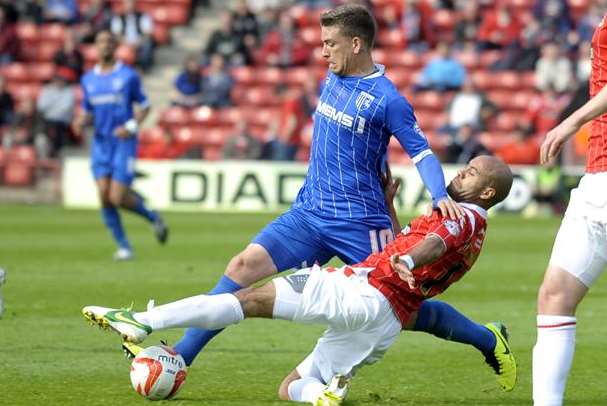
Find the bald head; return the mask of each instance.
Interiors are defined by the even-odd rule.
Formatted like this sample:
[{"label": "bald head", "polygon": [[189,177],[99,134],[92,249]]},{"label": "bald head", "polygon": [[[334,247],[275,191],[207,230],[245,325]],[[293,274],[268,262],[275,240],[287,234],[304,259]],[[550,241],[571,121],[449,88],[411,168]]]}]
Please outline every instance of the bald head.
[{"label": "bald head", "polygon": [[448,191],[450,195],[455,201],[473,203],[487,209],[504,200],[508,195],[512,185],[513,177],[509,167],[501,160],[492,156],[487,156],[483,155],[472,159],[465,168],[461,170],[448,186]]}]

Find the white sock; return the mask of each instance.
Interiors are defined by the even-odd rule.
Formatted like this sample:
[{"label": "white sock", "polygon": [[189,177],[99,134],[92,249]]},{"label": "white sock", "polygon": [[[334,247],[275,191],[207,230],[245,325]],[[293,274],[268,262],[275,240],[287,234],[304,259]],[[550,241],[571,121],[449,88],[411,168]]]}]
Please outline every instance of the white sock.
[{"label": "white sock", "polygon": [[305,377],[291,382],[288,387],[289,400],[300,402],[306,402],[314,404],[318,398],[322,395],[326,385],[316,378],[312,377]]},{"label": "white sock", "polygon": [[559,316],[537,315],[537,340],[533,350],[533,398],[535,406],[562,406],[563,398],[567,379],[572,363],[575,348],[576,318],[571,316]]},{"label": "white sock", "polygon": [[218,295],[201,295],[191,297],[149,309],[148,311],[134,314],[134,318],[138,321],[149,326],[154,330],[159,330],[173,328],[197,327],[212,330],[220,329],[233,324],[236,324],[244,319],[244,314],[239,301],[233,294],[220,294]]}]

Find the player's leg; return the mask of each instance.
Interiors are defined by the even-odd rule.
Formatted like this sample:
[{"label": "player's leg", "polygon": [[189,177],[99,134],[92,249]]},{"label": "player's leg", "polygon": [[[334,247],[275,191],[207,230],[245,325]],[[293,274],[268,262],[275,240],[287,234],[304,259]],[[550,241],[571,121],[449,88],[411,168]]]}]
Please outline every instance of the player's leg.
[{"label": "player's leg", "polygon": [[110,198],[115,206],[128,210],[153,224],[156,237],[161,244],[165,243],[168,237],[168,229],[159,213],[146,207],[143,197],[131,189],[135,174],[135,165],[137,144],[135,139],[130,140],[123,140],[118,143],[115,149],[112,161],[112,183],[110,189]]},{"label": "player's leg", "polygon": [[[301,266],[303,261],[311,264],[318,259],[321,263],[329,260],[330,254],[323,253],[315,242],[319,237],[313,233],[317,232],[309,226],[305,218],[296,210],[291,209],[279,217],[263,229],[246,249],[231,259],[223,275],[215,287],[208,293],[209,295],[234,292],[239,290],[278,272]],[[183,356],[189,366],[198,354],[220,331],[211,331],[200,329],[187,329],[184,335],[175,346],[175,350]]]},{"label": "player's leg", "polygon": [[588,289],[603,271],[606,263],[604,255],[605,226],[601,224],[567,213],[564,218],[555,241],[550,262],[538,294],[537,340],[533,350],[533,397],[535,406],[562,405],[568,375],[574,355],[576,328],[576,308],[586,294]]},{"label": "player's leg", "polygon": [[118,250],[114,256],[115,259],[129,259],[124,255],[118,255],[121,253],[131,252],[131,247],[125,232],[116,206],[112,204],[109,191],[110,191],[111,178],[107,175],[102,175],[96,179],[96,184],[101,204],[101,211],[103,222],[110,231],[118,247]]}]

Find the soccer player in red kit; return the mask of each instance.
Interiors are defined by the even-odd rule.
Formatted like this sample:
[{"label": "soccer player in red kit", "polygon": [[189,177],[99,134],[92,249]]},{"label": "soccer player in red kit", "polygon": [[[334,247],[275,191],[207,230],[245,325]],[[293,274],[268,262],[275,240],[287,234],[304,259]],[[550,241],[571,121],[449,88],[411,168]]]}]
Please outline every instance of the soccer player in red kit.
[{"label": "soccer player in red kit", "polygon": [[574,354],[576,327],[576,308],[594,282],[604,270],[607,263],[607,89],[607,34],[606,17],[603,17],[592,38],[591,51],[590,100],[547,134],[540,151],[542,164],[550,163],[557,157],[564,143],[586,123],[592,120],[587,155],[586,172],[576,189],[572,190],[570,201],[554,243],[552,254],[538,295],[537,340],[533,352],[533,399],[536,406],[562,406],[566,382]]},{"label": "soccer player in red kit", "polygon": [[[349,380],[359,367],[379,360],[403,330],[413,328],[421,302],[440,293],[460,278],[473,266],[482,248],[487,226],[487,209],[500,202],[508,195],[512,182],[512,175],[508,166],[496,158],[482,155],[474,159],[452,180],[447,189],[450,197],[463,207],[465,215],[456,221],[446,218],[436,210],[430,215],[417,217],[380,253],[372,254],[364,262],[351,266],[321,269],[317,266],[300,270],[288,276],[276,278],[262,287],[244,289],[233,294],[199,295],[137,313],[128,310],[89,306],[82,310],[86,318],[104,327],[114,329],[125,340],[136,343],[143,341],[153,331],[171,328],[196,327],[215,329],[238,323],[245,318],[258,317],[289,320],[304,323],[321,323],[329,326],[320,338],[312,352],[282,382],[278,393],[281,399],[312,403],[316,405],[340,405],[346,394]],[[506,340],[501,338],[496,363],[509,366],[503,374],[511,389],[516,381],[516,363]]]}]

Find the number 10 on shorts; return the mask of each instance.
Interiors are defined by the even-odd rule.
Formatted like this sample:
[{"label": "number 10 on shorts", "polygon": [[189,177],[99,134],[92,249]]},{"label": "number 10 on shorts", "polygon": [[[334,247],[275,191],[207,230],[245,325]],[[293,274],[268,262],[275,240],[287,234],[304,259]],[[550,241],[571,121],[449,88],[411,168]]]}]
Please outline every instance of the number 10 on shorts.
[{"label": "number 10 on shorts", "polygon": [[371,247],[373,253],[377,253],[384,249],[387,244],[393,240],[393,234],[392,230],[388,228],[388,229],[373,230],[369,230],[369,234]]}]

